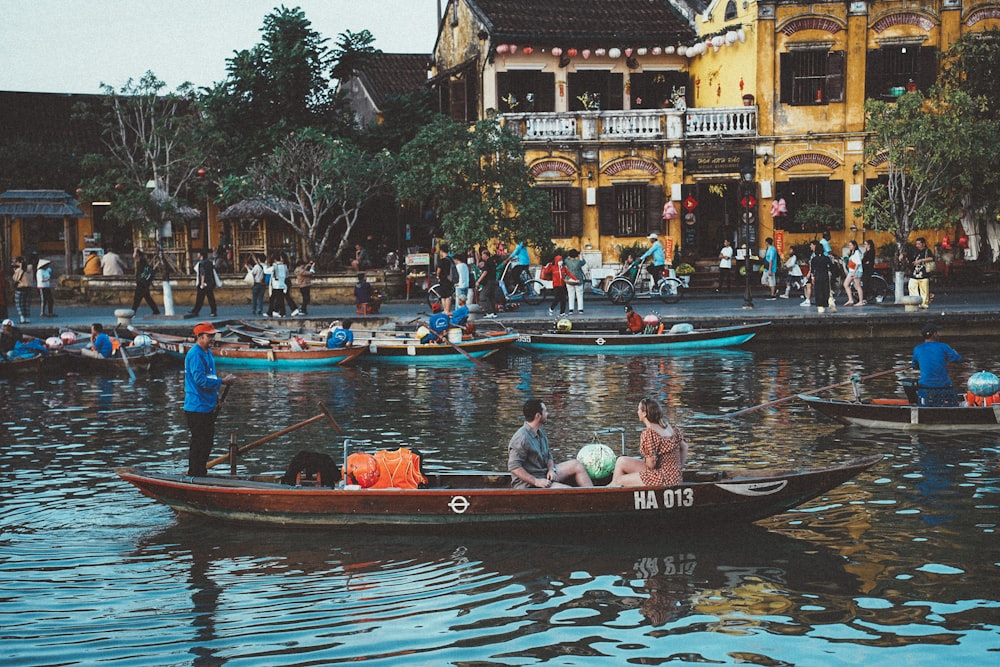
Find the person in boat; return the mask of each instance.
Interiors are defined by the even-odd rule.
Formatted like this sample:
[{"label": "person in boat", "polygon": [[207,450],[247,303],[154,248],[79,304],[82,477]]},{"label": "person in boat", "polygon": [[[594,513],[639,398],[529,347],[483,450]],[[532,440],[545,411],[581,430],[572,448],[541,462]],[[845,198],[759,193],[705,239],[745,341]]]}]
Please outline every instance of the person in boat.
[{"label": "person in boat", "polygon": [[911,363],[912,367],[920,371],[918,390],[918,400],[920,406],[947,407],[958,406],[958,400],[948,372],[947,363],[962,363],[963,357],[948,345],[939,341],[939,328],[936,324],[928,323],[921,330],[924,342],[914,347]]},{"label": "person in boat", "polygon": [[12,319],[7,318],[3,320],[0,330],[0,358],[9,358],[10,353],[14,350],[15,346],[23,340],[23,334],[14,324]]},{"label": "person in boat", "polygon": [[625,333],[633,334],[637,334],[642,332],[644,328],[644,322],[642,316],[635,312],[633,308],[629,305],[625,305],[624,308],[626,316],[626,329]]},{"label": "person in boat", "polygon": [[110,337],[104,332],[102,323],[93,323],[91,327],[91,341],[88,347],[81,350],[81,354],[92,358],[103,359],[113,356],[115,350]]},{"label": "person in boat", "polygon": [[585,487],[594,486],[584,466],[575,458],[556,464],[552,456],[547,436],[541,428],[547,421],[548,411],[544,403],[537,399],[528,399],[523,406],[524,424],[511,438],[508,445],[508,469],[511,475],[512,486],[519,489],[538,488],[568,488],[572,486]]},{"label": "person in boat", "polygon": [[185,391],[184,410],[188,428],[191,435],[189,455],[188,475],[197,477],[207,475],[207,464],[214,442],[218,400],[218,390],[220,386],[233,384],[237,377],[231,374],[221,378],[217,376],[214,358],[210,349],[214,336],[218,332],[211,323],[201,322],[195,326],[193,331],[196,341],[185,357]]},{"label": "person in boat", "polygon": [[326,345],[327,349],[335,349],[353,346],[354,340],[354,333],[350,330],[354,320],[347,318],[341,323],[333,322],[330,326],[330,330],[327,336]]},{"label": "person in boat", "polygon": [[450,318],[452,326],[459,327],[466,329],[469,325],[470,310],[467,305],[467,301],[466,297],[460,294],[457,298],[457,305]]},{"label": "person in boat", "polygon": [[610,486],[663,486],[680,484],[688,450],[687,442],[679,429],[664,418],[660,405],[655,399],[645,398],[638,403],[637,413],[639,420],[646,426],[640,437],[640,449],[643,459],[625,456],[618,457]]}]

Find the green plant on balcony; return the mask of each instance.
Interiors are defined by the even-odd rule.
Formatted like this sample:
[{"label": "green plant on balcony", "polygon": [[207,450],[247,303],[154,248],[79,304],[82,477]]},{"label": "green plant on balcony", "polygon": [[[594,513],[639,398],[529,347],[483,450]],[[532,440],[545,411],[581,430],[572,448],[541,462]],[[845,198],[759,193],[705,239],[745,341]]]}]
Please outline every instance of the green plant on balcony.
[{"label": "green plant on balcony", "polygon": [[599,93],[593,92],[584,92],[576,98],[582,105],[585,110],[600,110],[600,97]]}]

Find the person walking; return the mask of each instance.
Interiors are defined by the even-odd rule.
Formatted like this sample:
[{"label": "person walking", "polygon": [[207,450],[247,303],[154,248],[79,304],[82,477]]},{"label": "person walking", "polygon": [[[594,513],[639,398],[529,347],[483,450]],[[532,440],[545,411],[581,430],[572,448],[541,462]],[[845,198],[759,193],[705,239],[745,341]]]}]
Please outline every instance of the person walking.
[{"label": "person walking", "polygon": [[[811,285],[811,292],[816,304],[818,313],[825,313],[830,299],[831,276],[833,271],[833,267],[828,254],[824,250],[820,241],[814,240],[809,243],[812,254],[810,261],[809,281]],[[836,308],[832,305],[831,312],[836,312]]]},{"label": "person walking", "polygon": [[267,312],[264,316],[277,317],[284,317],[287,313],[285,305],[285,292],[287,288],[287,279],[288,275],[287,268],[282,259],[281,253],[276,253],[272,258],[271,265],[265,268],[265,274],[270,275],[269,284],[271,290]]},{"label": "person walking", "polygon": [[14,288],[15,309],[19,315],[19,324],[30,324],[30,308],[31,294],[35,285],[35,279],[33,267],[21,255],[14,260],[13,267],[12,280]]},{"label": "person walking", "polygon": [[216,420],[219,402],[218,390],[221,385],[232,385],[236,380],[236,376],[230,374],[220,379],[217,375],[214,359],[210,349],[214,336],[218,332],[211,323],[201,322],[194,327],[193,331],[196,341],[185,356],[184,390],[185,388],[184,411],[190,435],[190,441],[187,476],[202,477],[207,476],[207,464],[214,442]]},{"label": "person walking", "polygon": [[549,316],[554,316],[556,307],[559,306],[558,316],[561,317],[566,315],[568,296],[567,286],[565,282],[566,274],[566,270],[561,256],[557,255],[541,272],[541,277],[546,280],[551,280],[553,292],[553,299],[549,307],[548,312]]},{"label": "person walking", "polygon": [[770,236],[765,239],[766,248],[764,258],[764,269],[761,280],[762,284],[768,287],[770,292],[768,300],[777,300],[777,274],[779,267],[779,255]]},{"label": "person walking", "polygon": [[568,257],[563,261],[566,269],[566,285],[568,293],[568,309],[571,314],[575,309],[578,314],[583,314],[584,310],[584,304],[583,300],[585,275],[584,268],[587,261],[580,257],[580,252],[575,248],[568,251]]},{"label": "person walking", "polygon": [[264,309],[264,299],[266,288],[264,268],[263,264],[264,260],[263,256],[255,256],[251,254],[247,256],[245,267],[250,277],[251,293],[251,306],[253,315],[263,315]]},{"label": "person walking", "polygon": [[138,308],[143,300],[147,302],[151,309],[153,315],[159,315],[159,310],[151,294],[151,287],[154,277],[154,272],[151,264],[141,249],[136,248],[133,254],[135,266],[135,285],[132,304],[132,310],[137,314]]},{"label": "person walking", "polygon": [[476,282],[476,286],[479,290],[479,303],[481,308],[485,313],[485,318],[492,319],[497,317],[497,301],[500,290],[497,275],[502,259],[499,254],[493,255],[485,248],[481,250],[482,272]]},{"label": "person walking", "polygon": [[313,274],[315,274],[315,262],[311,262],[307,263],[302,260],[297,261],[294,273],[296,278],[296,284],[299,290],[301,297],[301,306],[292,311],[291,316],[308,315],[308,308],[311,302],[311,282]]},{"label": "person walking", "polygon": [[[852,239],[849,243],[849,253],[847,261],[846,275],[843,284],[847,296],[846,306],[864,306],[864,297],[862,273],[863,269],[863,254],[857,242]],[[852,289],[852,285],[857,289],[857,298],[855,301]]]},{"label": "person walking", "polygon": [[188,314],[198,316],[205,300],[207,299],[211,317],[217,317],[217,308],[214,293],[217,275],[214,264],[208,257],[205,250],[199,250],[198,255],[198,261],[195,266],[196,300],[194,307]]},{"label": "person walking", "polygon": [[933,296],[930,292],[930,284],[929,275],[933,268],[934,261],[933,253],[928,249],[925,237],[918,237],[914,242],[915,248],[910,254],[900,253],[899,260],[908,264],[908,283],[907,288],[909,296],[921,296],[920,309],[928,309]]}]

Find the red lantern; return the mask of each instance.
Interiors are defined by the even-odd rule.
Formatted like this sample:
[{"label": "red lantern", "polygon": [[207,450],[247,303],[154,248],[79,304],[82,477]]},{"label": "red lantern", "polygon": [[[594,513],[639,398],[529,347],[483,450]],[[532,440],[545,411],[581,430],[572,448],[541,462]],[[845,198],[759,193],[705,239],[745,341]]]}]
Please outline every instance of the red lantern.
[{"label": "red lantern", "polygon": [[524,55],[531,55],[533,52],[533,48],[530,46],[527,46],[523,47],[522,51]]},{"label": "red lantern", "polygon": [[207,175],[207,170],[204,168],[199,168],[196,172],[199,178],[203,178]]},{"label": "red lantern", "polygon": [[578,50],[575,48],[568,48],[566,52],[569,57],[574,57],[578,55]]},{"label": "red lantern", "polygon": [[697,208],[698,204],[697,200],[692,197],[693,196],[688,196],[683,202],[684,209],[690,212]]}]

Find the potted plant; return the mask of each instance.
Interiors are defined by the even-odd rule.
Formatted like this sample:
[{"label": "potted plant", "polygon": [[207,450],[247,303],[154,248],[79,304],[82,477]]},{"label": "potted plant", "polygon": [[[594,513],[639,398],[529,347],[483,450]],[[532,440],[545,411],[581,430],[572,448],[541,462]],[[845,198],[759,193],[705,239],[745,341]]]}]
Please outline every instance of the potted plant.
[{"label": "potted plant", "polygon": [[684,287],[689,287],[690,278],[695,272],[695,268],[690,264],[686,263],[682,263],[676,266],[675,271],[676,276],[680,279]]}]

